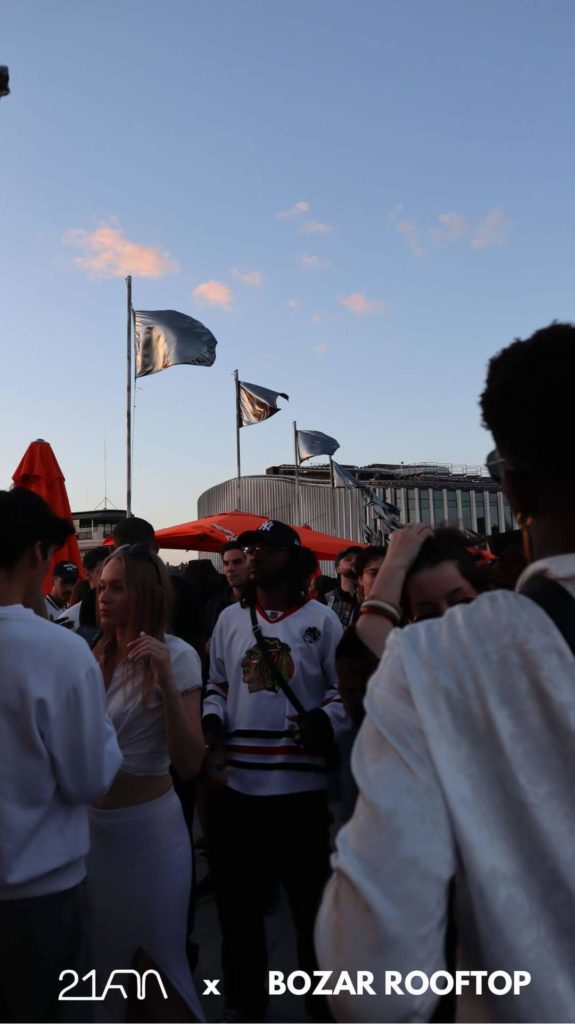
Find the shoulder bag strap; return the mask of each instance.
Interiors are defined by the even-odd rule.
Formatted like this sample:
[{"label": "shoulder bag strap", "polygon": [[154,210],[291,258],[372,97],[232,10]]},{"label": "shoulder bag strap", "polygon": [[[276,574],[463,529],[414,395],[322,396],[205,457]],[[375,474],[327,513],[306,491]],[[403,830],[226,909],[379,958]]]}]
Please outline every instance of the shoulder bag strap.
[{"label": "shoulder bag strap", "polygon": [[547,577],[541,576],[528,580],[521,588],[519,592],[534,601],[548,616],[562,635],[565,641],[575,656],[575,598],[559,583]]},{"label": "shoulder bag strap", "polygon": [[257,618],[256,608],[250,604],[250,614],[252,626],[252,630],[258,646],[263,656],[275,682],[280,688],[297,713],[301,715],[305,713],[305,709],[276,665],[270,658]]}]

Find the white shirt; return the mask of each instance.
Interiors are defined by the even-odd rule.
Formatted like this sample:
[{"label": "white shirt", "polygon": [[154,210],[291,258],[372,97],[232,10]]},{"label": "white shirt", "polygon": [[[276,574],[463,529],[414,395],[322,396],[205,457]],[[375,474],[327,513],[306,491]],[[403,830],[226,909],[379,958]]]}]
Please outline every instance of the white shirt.
[{"label": "white shirt", "polygon": [[[540,1021],[572,1021],[575,1004],[575,658],[555,626],[536,604],[521,594],[499,591],[480,596],[472,605],[453,608],[441,620],[413,625],[391,634],[382,662],[368,685],[366,716],[351,760],[360,793],[353,818],[339,834],[332,878],[325,893],[316,928],[316,944],[321,968],[374,971],[376,996],[334,998],[332,1007],[337,1020],[374,1021],[428,1021],[438,996],[383,995],[383,971],[444,971],[447,887],[454,876],[458,901],[457,919],[463,969],[530,972],[532,980],[517,996],[490,997],[478,1006],[458,1004],[458,1019]],[[532,565],[524,576],[548,574],[575,590],[575,555],[565,555]]]},{"label": "white shirt", "polygon": [[112,724],[106,714],[103,682],[99,667],[84,640],[52,624],[19,605],[0,607],[0,900],[23,898],[63,891],[79,883],[85,875],[85,856],[89,848],[89,829],[86,806],[108,791],[122,761]]},{"label": "white shirt", "polygon": [[[293,739],[295,709],[271,676],[255,640],[249,610],[238,603],[226,608],[218,618],[210,645],[210,674],[202,715],[217,714],[226,726],[227,768],[228,786],[249,795],[274,795],[326,788],[326,758],[302,752]],[[329,717],[335,736],[349,728],[350,722],[339,697],[335,667],[335,650],[343,632],[341,624],[335,613],[314,599],[285,613],[257,610],[257,618],[264,637],[272,642],[274,661],[306,711],[321,707]]]},{"label": "white shirt", "polygon": [[[163,775],[168,773],[170,764],[163,700],[158,688],[145,705],[142,700],[143,672],[141,665],[128,663],[124,660],[115,668],[106,695],[108,711],[116,731],[123,757],[122,771],[134,775]],[[194,648],[176,636],[166,635],[165,642],[170,654],[172,672],[176,686],[181,693],[202,688],[202,672],[200,658]]]}]

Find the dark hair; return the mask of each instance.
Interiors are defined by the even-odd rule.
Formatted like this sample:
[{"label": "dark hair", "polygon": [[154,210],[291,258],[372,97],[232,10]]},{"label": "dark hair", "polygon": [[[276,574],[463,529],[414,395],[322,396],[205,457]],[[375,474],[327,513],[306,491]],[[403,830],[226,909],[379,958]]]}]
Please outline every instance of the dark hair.
[{"label": "dark hair", "polygon": [[218,572],[210,559],[199,559],[188,563],[184,572],[184,577],[193,585],[201,605],[205,604],[209,599],[224,591],[228,586],[224,575]]},{"label": "dark hair", "polygon": [[575,378],[575,325],[553,321],[549,326],[539,330],[526,340],[517,340],[490,360],[485,388],[480,400],[484,423],[491,432],[502,456],[509,461],[511,467],[546,475],[573,488],[575,484],[575,464],[568,443],[572,430],[573,386]]},{"label": "dark hair", "polygon": [[356,576],[359,579],[369,564],[373,561],[377,559],[385,558],[386,550],[383,546],[376,546],[374,545],[361,549],[356,561]]},{"label": "dark hair", "polygon": [[40,496],[25,488],[16,487],[9,491],[0,491],[0,568],[13,570],[27,550],[40,541],[45,558],[51,546],[60,548],[75,531],[70,521],[53,513],[49,505]]},{"label": "dark hair", "polygon": [[[310,582],[318,570],[318,562],[314,553],[306,547],[294,547],[287,549],[288,559],[284,575],[281,582],[286,584],[288,592],[288,601],[290,605],[297,605],[301,603],[307,598],[310,588]],[[250,581],[246,587],[241,602],[243,606],[255,605],[257,584]]]},{"label": "dark hair", "polygon": [[337,571],[337,569],[341,560],[345,557],[349,555],[356,554],[360,554],[363,549],[358,545],[356,546],[351,546],[343,550],[338,553],[335,559],[335,567]]},{"label": "dark hair", "polygon": [[227,542],[221,547],[220,551],[220,555],[222,556],[229,551],[234,550],[238,550],[243,551],[242,547],[237,540]]},{"label": "dark hair", "polygon": [[93,571],[96,567],[99,564],[108,558],[112,553],[112,548],[102,545],[97,547],[93,548],[86,552],[83,558],[83,565],[85,570],[89,572]]},{"label": "dark hair", "polygon": [[154,527],[147,520],[140,518],[131,516],[117,522],[112,530],[112,535],[116,546],[119,547],[125,544],[136,544],[140,543],[147,544],[155,550],[157,546],[156,544]]},{"label": "dark hair", "polygon": [[477,543],[477,538],[471,538],[455,527],[442,527],[435,530],[434,535],[424,542],[418,556],[406,575],[406,584],[418,573],[437,566],[445,562],[455,562],[461,575],[465,579],[479,592],[489,589],[489,569],[484,569],[480,566],[478,557],[470,552],[468,548],[473,548]]}]

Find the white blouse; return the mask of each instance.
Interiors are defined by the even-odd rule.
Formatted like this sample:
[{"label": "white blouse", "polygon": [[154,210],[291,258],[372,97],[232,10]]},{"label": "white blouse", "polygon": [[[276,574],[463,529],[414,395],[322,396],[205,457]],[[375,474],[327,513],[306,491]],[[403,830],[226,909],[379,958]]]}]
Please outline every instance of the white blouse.
[{"label": "white blouse", "polygon": [[[170,764],[162,696],[158,688],[146,705],[142,701],[143,669],[141,665],[132,666],[123,661],[115,669],[107,693],[107,710],[116,731],[119,746],[124,758],[121,770],[128,774],[158,776],[167,774]],[[183,693],[202,688],[201,661],[195,649],[178,637],[166,634],[165,641],[169,650],[173,675],[178,690]]]}]

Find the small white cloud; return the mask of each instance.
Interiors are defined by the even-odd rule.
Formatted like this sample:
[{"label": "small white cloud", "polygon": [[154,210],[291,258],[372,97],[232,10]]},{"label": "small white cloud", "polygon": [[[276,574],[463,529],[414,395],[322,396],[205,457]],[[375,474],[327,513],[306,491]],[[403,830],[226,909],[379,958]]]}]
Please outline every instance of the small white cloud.
[{"label": "small white cloud", "polygon": [[216,306],[225,310],[229,310],[233,304],[233,295],[229,287],[222,282],[213,280],[199,284],[193,291],[193,296],[200,304],[210,306]]},{"label": "small white cloud", "polygon": [[314,350],[317,355],[321,357],[325,356],[330,350],[330,346],[326,343],[321,343],[315,346]]},{"label": "small white cloud", "polygon": [[481,249],[493,246],[499,246],[505,244],[509,238],[509,230],[511,223],[504,213],[501,205],[490,209],[485,217],[480,223],[472,239],[471,244],[474,249]]},{"label": "small white cloud", "polygon": [[310,269],[324,269],[330,265],[329,261],[320,259],[317,255],[302,254],[297,258],[297,262],[303,267]]},{"label": "small white cloud", "polygon": [[447,243],[458,242],[466,235],[469,230],[469,225],[466,219],[461,215],[454,211],[447,212],[449,213],[439,215],[438,219],[440,226],[432,229],[430,233],[434,242],[439,245]]},{"label": "small white cloud", "polygon": [[311,322],[315,325],[319,325],[323,322],[323,318],[321,314],[317,312],[315,312],[311,314],[310,318]]},{"label": "small white cloud", "polygon": [[298,230],[298,234],[313,235],[324,235],[331,234],[333,230],[332,226],[326,223],[312,220],[303,223]]},{"label": "small white cloud", "polygon": [[424,254],[424,250],[421,243],[419,229],[413,220],[405,219],[394,224],[396,231],[402,235],[411,252],[420,259]]},{"label": "small white cloud", "polygon": [[376,300],[368,299],[363,293],[358,292],[340,297],[339,303],[355,314],[360,315],[374,315],[383,313],[388,309],[387,304],[381,300]]},{"label": "small white cloud", "polygon": [[286,220],[295,219],[303,215],[309,211],[310,207],[306,201],[299,201],[292,208],[286,211],[280,212],[276,215],[277,219],[282,220]]},{"label": "small white cloud", "polygon": [[388,218],[391,223],[395,223],[398,217],[403,210],[403,203],[396,203],[389,212]]},{"label": "small white cloud", "polygon": [[236,279],[249,286],[255,288],[260,287],[263,283],[263,278],[262,273],[256,270],[243,272],[236,268],[232,268],[231,273]]},{"label": "small white cloud", "polygon": [[288,307],[291,309],[298,309],[299,307],[299,302],[296,298],[292,298],[288,300]]}]

